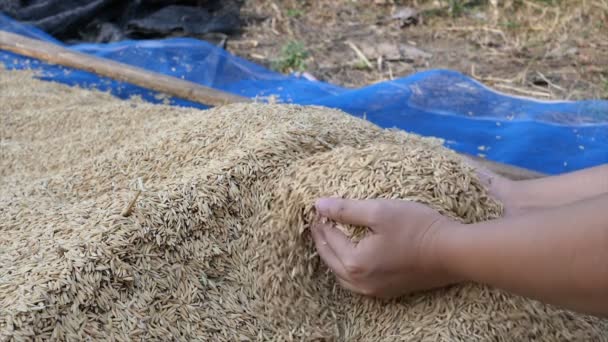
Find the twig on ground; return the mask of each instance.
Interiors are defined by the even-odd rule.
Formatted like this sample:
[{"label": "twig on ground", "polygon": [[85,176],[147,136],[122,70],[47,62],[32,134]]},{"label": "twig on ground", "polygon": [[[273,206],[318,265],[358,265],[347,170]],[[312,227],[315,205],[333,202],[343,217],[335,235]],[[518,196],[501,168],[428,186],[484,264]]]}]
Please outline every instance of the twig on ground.
[{"label": "twig on ground", "polygon": [[550,98],[552,97],[550,93],[537,91],[533,91],[529,89],[520,88],[504,84],[495,84],[494,87],[512,91],[515,92],[526,95],[538,96],[539,97]]},{"label": "twig on ground", "polygon": [[353,43],[349,41],[347,41],[347,43],[349,46],[366,65],[368,68],[373,69],[373,66],[369,60],[357,46]]},{"label": "twig on ground", "polygon": [[474,26],[464,26],[462,27],[453,27],[439,28],[439,30],[450,31],[483,31],[488,32],[495,33],[501,36],[501,37],[504,41],[508,41],[505,34],[502,30],[494,28],[483,26],[476,27]]},{"label": "twig on ground", "polygon": [[552,82],[543,74],[539,71],[537,71],[537,74],[542,80],[546,82],[548,86],[552,87],[564,92],[567,90],[557,85]]}]

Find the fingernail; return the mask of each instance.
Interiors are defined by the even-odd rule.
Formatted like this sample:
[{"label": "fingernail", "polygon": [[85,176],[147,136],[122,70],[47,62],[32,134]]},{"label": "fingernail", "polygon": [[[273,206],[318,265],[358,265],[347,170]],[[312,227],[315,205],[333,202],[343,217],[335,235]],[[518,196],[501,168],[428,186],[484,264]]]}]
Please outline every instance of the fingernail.
[{"label": "fingernail", "polygon": [[322,213],[326,212],[330,204],[331,199],[323,198],[318,200],[317,201],[315,205],[317,211],[321,213]]}]

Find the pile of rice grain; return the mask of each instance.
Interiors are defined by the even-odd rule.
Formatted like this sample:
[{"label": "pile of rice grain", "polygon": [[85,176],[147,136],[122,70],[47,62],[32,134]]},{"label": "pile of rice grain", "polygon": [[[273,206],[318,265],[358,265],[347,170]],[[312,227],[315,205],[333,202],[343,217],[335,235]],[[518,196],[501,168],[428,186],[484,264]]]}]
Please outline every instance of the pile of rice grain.
[{"label": "pile of rice grain", "polygon": [[[84,340],[206,340],[221,341],[274,340],[418,340],[441,341],[466,340],[608,340],[608,321],[569,312],[483,286],[467,284],[384,302],[354,295],[339,288],[314,251],[308,232],[315,198],[328,195],[355,198],[400,198],[424,203],[466,224],[500,216],[502,209],[458,156],[442,147],[440,141],[382,129],[338,111],[323,108],[280,105],[237,104],[204,111],[114,99],[111,95],[34,80],[30,73],[0,71],[0,145],[1,149],[0,182],[0,336],[1,340]],[[130,217],[120,214],[139,192]]]}]

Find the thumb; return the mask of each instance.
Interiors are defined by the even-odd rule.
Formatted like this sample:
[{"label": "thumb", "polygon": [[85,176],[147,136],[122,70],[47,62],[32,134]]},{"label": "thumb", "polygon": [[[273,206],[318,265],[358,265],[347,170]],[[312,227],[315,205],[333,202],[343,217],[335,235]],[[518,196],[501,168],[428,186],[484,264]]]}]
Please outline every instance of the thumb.
[{"label": "thumb", "polygon": [[465,156],[463,157],[465,162],[471,166],[481,182],[485,186],[492,189],[493,182],[498,181],[503,177],[490,170],[479,162],[471,157]]},{"label": "thumb", "polygon": [[368,200],[355,200],[335,198],[322,198],[317,201],[315,206],[317,211],[320,215],[340,223],[362,226],[371,226],[371,214],[375,202]]}]

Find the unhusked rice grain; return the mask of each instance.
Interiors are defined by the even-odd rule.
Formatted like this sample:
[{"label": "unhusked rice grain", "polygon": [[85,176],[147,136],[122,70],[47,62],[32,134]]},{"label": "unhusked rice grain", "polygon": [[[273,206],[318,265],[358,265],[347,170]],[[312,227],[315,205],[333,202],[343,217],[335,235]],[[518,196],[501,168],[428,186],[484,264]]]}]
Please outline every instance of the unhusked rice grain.
[{"label": "unhusked rice grain", "polygon": [[[284,105],[241,104],[225,106],[205,111],[114,99],[112,95],[35,80],[29,72],[0,71],[0,233],[0,336],[2,340],[202,340],[206,341],[301,340],[354,341],[435,341],[608,340],[608,321],[570,312],[480,285],[465,284],[388,301],[365,298],[340,289],[314,251],[308,231],[314,213],[313,204],[318,196],[339,196],[347,198],[391,198],[422,202],[462,223],[472,223],[501,216],[503,206],[489,195],[472,170],[454,153],[444,148],[439,140],[378,128],[370,123],[327,108]],[[340,227],[357,239],[366,232],[359,227]],[[124,210],[138,193],[132,211]]]}]

